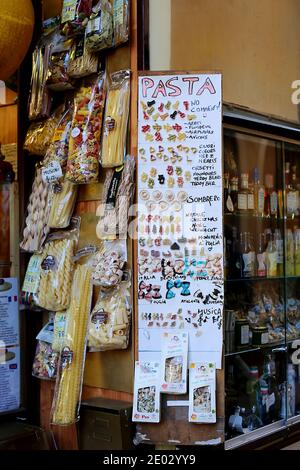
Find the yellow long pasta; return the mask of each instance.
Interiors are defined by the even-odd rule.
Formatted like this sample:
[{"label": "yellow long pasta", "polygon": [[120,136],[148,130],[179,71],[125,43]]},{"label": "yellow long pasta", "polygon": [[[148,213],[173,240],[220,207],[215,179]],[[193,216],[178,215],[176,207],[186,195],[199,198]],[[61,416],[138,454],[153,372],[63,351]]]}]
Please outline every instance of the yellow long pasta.
[{"label": "yellow long pasta", "polygon": [[122,165],[124,159],[126,147],[127,126],[128,122],[130,97],[130,75],[129,71],[121,71],[111,75],[112,84],[110,86],[108,92],[105,113],[105,120],[101,156],[102,154],[101,162],[103,167],[116,167]]},{"label": "yellow long pasta", "polygon": [[78,186],[65,179],[61,186],[61,191],[55,190],[54,186],[54,193],[53,197],[52,204],[49,216],[48,225],[51,228],[64,228],[68,226],[73,212],[77,196]]},{"label": "yellow long pasta", "polygon": [[68,425],[74,423],[78,418],[78,404],[81,398],[83,372],[85,357],[87,328],[91,304],[92,296],[91,269],[84,265],[78,265],[75,270],[72,286],[72,298],[70,306],[66,314],[66,324],[64,336],[63,347],[60,360],[58,377],[56,381],[55,393],[52,408],[52,424],[61,425]]}]

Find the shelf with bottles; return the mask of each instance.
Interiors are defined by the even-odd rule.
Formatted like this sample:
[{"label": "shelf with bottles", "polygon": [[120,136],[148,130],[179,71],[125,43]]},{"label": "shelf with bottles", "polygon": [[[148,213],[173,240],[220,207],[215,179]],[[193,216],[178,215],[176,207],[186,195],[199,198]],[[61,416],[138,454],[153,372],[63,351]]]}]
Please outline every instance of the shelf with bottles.
[{"label": "shelf with bottles", "polygon": [[287,414],[286,390],[287,392],[284,362],[281,356],[266,351],[263,355],[256,355],[244,357],[238,356],[228,358],[227,362],[225,379],[226,399],[226,440],[252,432],[254,432],[258,429],[286,418]]},{"label": "shelf with bottles", "polygon": [[281,188],[276,189],[274,186],[274,178],[273,174],[269,173],[265,175],[265,185],[260,184],[260,177],[258,168],[254,167],[252,174],[252,181],[249,183],[249,173],[241,173],[240,178],[237,176],[230,177],[229,173],[224,172],[224,211],[225,215],[253,216],[262,219],[283,219],[284,215],[283,206],[283,192]]},{"label": "shelf with bottles", "polygon": [[[249,280],[280,279],[286,274],[284,270],[284,253],[283,230],[277,227],[272,230],[270,226],[257,234],[256,227],[252,227],[252,232],[246,231],[242,231],[238,233],[237,227],[225,225],[224,230],[224,250],[225,254],[224,261],[224,276],[226,281]],[[289,270],[288,275],[295,275],[296,271],[295,268]],[[295,251],[293,248],[293,252],[290,257],[295,264]],[[299,244],[299,255],[300,253],[300,242]],[[300,230],[299,232],[299,241],[300,239]]]}]

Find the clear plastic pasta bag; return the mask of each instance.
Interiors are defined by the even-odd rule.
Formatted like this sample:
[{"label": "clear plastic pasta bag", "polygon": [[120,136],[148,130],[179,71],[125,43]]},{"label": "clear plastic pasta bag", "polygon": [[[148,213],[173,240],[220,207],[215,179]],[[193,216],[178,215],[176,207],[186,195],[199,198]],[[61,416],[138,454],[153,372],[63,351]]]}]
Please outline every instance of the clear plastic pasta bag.
[{"label": "clear plastic pasta bag", "polygon": [[51,423],[55,425],[69,425],[75,422],[79,419],[79,412],[81,397],[87,338],[87,330],[92,297],[91,269],[85,265],[77,265],[75,269],[73,279],[70,305],[66,313],[66,322],[63,341],[63,346],[61,352],[51,413]]},{"label": "clear plastic pasta bag", "polygon": [[105,111],[105,115],[103,136],[101,154],[101,166],[110,168],[119,166],[123,164],[126,150],[127,127],[128,123],[130,100],[130,71],[126,70],[112,73],[110,77],[111,81],[108,90]]},{"label": "clear plastic pasta bag", "polygon": [[[68,231],[54,232],[49,235],[36,263],[37,274],[36,277],[38,278],[35,285],[35,292],[30,292],[33,296],[33,300],[36,306],[53,312],[66,310],[70,304],[71,290],[74,267],[74,262],[73,257],[77,245],[79,232],[79,218],[73,217],[72,222],[73,227]],[[23,291],[25,291],[24,284],[23,285]]]},{"label": "clear plastic pasta bag", "polygon": [[63,4],[61,14],[61,30],[62,34],[66,36],[70,36],[84,32],[86,26],[90,15],[92,10],[92,0],[63,0]]},{"label": "clear plastic pasta bag", "polygon": [[31,123],[28,129],[25,140],[24,146],[24,150],[28,151],[31,154],[41,156],[45,156],[49,147],[62,114],[62,107],[59,107],[47,120],[36,122]]},{"label": "clear plastic pasta bag", "polygon": [[30,94],[28,110],[29,119],[32,120],[49,117],[52,101],[49,91],[46,86],[46,81],[53,42],[59,26],[59,16],[45,20],[43,23],[43,30],[41,38],[35,48],[32,55],[32,69],[30,89]]},{"label": "clear plastic pasta bag", "polygon": [[92,265],[93,271],[92,276],[93,284],[106,288],[118,285],[122,281],[125,264],[127,260],[127,253],[126,240],[115,240],[113,241],[103,241],[103,247],[92,257]]},{"label": "clear plastic pasta bag", "polygon": [[110,240],[118,238],[123,239],[127,239],[128,231],[129,209],[133,199],[135,184],[134,178],[135,172],[135,161],[134,157],[127,155],[123,166],[114,170],[107,170],[103,188],[102,201],[97,210],[97,215],[100,217],[96,229],[97,237],[102,240]]},{"label": "clear plastic pasta bag", "polygon": [[90,317],[88,332],[88,343],[89,351],[94,352],[98,351],[117,350],[125,349],[128,347],[131,321],[131,304],[130,281],[125,281],[118,286],[111,290],[106,292],[100,292],[98,299]]},{"label": "clear plastic pasta bag", "polygon": [[48,222],[48,227],[53,228],[59,229],[66,228],[70,223],[71,217],[72,217],[76,202],[78,189],[78,186],[63,178],[62,182],[53,183],[51,190],[53,192],[52,201]]},{"label": "clear plastic pasta bag", "polygon": [[38,341],[32,368],[32,375],[40,379],[48,380],[52,380],[56,378],[58,365],[59,356],[59,352],[54,352],[51,343],[43,341]]},{"label": "clear plastic pasta bag", "polygon": [[70,60],[68,70],[69,76],[73,78],[81,78],[92,74],[97,73],[99,60],[98,56],[87,49],[84,35],[80,35],[82,36],[78,36],[74,39],[74,43],[71,50]]},{"label": "clear plastic pasta bag", "polygon": [[36,172],[27,209],[27,213],[25,221],[25,226],[23,230],[23,237],[19,247],[28,252],[36,252],[40,250],[50,230],[48,225],[48,221],[51,204],[51,197],[52,195],[48,183],[43,180],[42,175],[42,168],[37,164]]},{"label": "clear plastic pasta bag", "polygon": [[95,6],[90,17],[87,25],[85,34],[86,40],[86,47],[93,52],[97,52],[104,49],[113,47],[113,11],[111,2],[107,0],[100,0]]},{"label": "clear plastic pasta bag", "polygon": [[66,167],[68,155],[68,151],[69,143],[73,113],[74,109],[73,102],[67,102],[67,109],[63,113],[56,127],[50,143],[49,147],[45,156],[45,162],[49,163],[49,162],[54,160],[58,161],[62,169]]},{"label": "clear plastic pasta bag", "polygon": [[57,41],[52,48],[47,77],[46,84],[51,90],[58,91],[63,91],[75,88],[74,87],[74,81],[70,76],[68,72],[70,61],[71,50],[74,43],[74,39],[68,39],[58,36]]},{"label": "clear plastic pasta bag", "polygon": [[118,46],[128,41],[129,37],[129,0],[113,0],[113,10],[114,42],[114,46]]},{"label": "clear plastic pasta bag", "polygon": [[98,75],[84,79],[83,84],[75,96],[75,105],[69,147],[67,166],[66,178],[74,183],[81,184],[91,183],[98,181],[100,140],[106,89],[105,82],[105,75],[103,71]]}]

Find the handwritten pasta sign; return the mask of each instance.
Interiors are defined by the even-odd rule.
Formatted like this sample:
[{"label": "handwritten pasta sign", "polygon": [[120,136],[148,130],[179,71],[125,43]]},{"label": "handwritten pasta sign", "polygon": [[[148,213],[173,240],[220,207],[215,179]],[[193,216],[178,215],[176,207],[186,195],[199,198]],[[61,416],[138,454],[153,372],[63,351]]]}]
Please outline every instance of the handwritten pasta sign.
[{"label": "handwritten pasta sign", "polygon": [[220,74],[174,73],[141,75],[139,79],[138,118],[138,302],[139,360],[160,361],[161,333],[167,331],[189,332],[189,361],[196,361],[209,361],[221,368],[223,299],[223,244],[222,211],[223,200],[222,183],[222,103]]}]

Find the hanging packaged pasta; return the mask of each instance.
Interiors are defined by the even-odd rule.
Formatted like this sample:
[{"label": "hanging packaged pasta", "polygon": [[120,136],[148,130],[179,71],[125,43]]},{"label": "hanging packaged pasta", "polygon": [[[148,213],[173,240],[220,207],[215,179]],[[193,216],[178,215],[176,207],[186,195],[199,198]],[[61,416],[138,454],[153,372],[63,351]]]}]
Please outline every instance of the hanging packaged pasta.
[{"label": "hanging packaged pasta", "polygon": [[90,317],[88,333],[88,345],[91,352],[99,351],[116,350],[124,349],[128,348],[131,318],[131,306],[130,281],[125,281],[118,286],[111,290],[106,292],[100,292],[98,299]]},{"label": "hanging packaged pasta", "polygon": [[125,264],[127,260],[127,253],[126,240],[116,240],[112,241],[105,241],[99,251],[93,256],[92,261],[93,274],[92,275],[93,284],[106,288],[113,287],[121,283],[123,277]]},{"label": "hanging packaged pasta", "polygon": [[92,9],[92,0],[63,0],[61,15],[61,31],[63,35],[67,36],[71,36],[82,33],[87,25],[88,19],[91,13]]},{"label": "hanging packaged pasta", "polygon": [[66,314],[66,321],[62,348],[60,358],[51,413],[51,422],[55,425],[68,425],[76,422],[79,418],[79,412],[81,397],[87,338],[87,328],[91,306],[92,296],[91,269],[85,265],[77,265],[74,272],[71,296],[71,302]]},{"label": "hanging packaged pasta", "polygon": [[88,22],[85,33],[86,39],[86,47],[90,50],[94,52],[98,52],[104,49],[111,48],[113,45],[113,11],[111,2],[107,0],[99,0],[97,4],[93,8],[93,10]]},{"label": "hanging packaged pasta", "polygon": [[40,275],[38,289],[34,299],[36,305],[47,310],[56,312],[66,310],[70,304],[71,296],[71,290],[74,267],[74,262],[73,257],[77,245],[79,232],[79,218],[73,218],[73,228],[66,232],[52,232],[48,237],[41,253]]},{"label": "hanging packaged pasta", "polygon": [[45,85],[46,81],[51,53],[51,49],[53,45],[54,39],[58,29],[59,23],[59,16],[45,20],[43,23],[43,30],[41,38],[34,50],[32,56],[32,69],[30,89],[30,93],[28,114],[30,120],[40,119],[49,117],[52,101],[49,91]]},{"label": "hanging packaged pasta", "polygon": [[23,230],[23,238],[20,244],[21,249],[28,252],[35,252],[40,250],[50,230],[48,224],[49,215],[51,206],[51,202],[52,192],[50,191],[49,184],[43,180],[41,165],[37,164],[35,176],[27,209],[27,215],[25,221],[25,226]]},{"label": "hanging packaged pasta", "polygon": [[52,47],[47,77],[46,84],[51,90],[58,91],[63,91],[73,89],[75,82],[70,76],[68,71],[70,62],[70,56],[72,47],[74,43],[73,39],[68,39],[58,36],[56,44]]},{"label": "hanging packaged pasta", "polygon": [[59,358],[59,353],[53,351],[51,343],[46,342],[38,340],[35,355],[32,368],[32,375],[40,379],[47,380],[53,380],[56,378]]},{"label": "hanging packaged pasta", "polygon": [[73,112],[74,109],[73,102],[68,102],[67,108],[62,115],[55,129],[52,139],[45,156],[45,163],[48,163],[53,160],[57,161],[63,170],[66,166],[67,162],[69,142]]},{"label": "hanging packaged pasta", "polygon": [[129,0],[113,0],[113,15],[114,37],[114,46],[118,46],[128,41],[129,37]]},{"label": "hanging packaged pasta", "polygon": [[27,132],[24,144],[24,150],[28,151],[31,154],[41,156],[45,156],[55,133],[55,130],[61,118],[63,109],[60,105],[60,107],[56,109],[48,119],[43,121],[31,123]]},{"label": "hanging packaged pasta", "polygon": [[81,184],[91,183],[98,181],[99,167],[99,155],[104,103],[106,90],[105,77],[104,71],[100,74],[84,79],[83,84],[77,92],[75,96],[75,105],[72,123],[66,174],[67,179],[74,183]]},{"label": "hanging packaged pasta", "polygon": [[103,167],[116,167],[122,165],[126,151],[127,128],[130,102],[130,71],[126,70],[112,73],[110,77],[111,81],[109,86],[105,111],[105,115],[103,136],[101,154],[101,163]]},{"label": "hanging packaged pasta", "polygon": [[51,208],[48,221],[48,227],[53,228],[59,229],[66,228],[69,224],[75,207],[77,196],[78,186],[64,178],[62,180],[57,182],[52,185],[51,191],[53,192]]},{"label": "hanging packaged pasta", "polygon": [[96,230],[97,238],[104,240],[110,240],[118,238],[123,239],[127,238],[128,231],[129,209],[133,199],[135,183],[134,184],[135,164],[134,156],[126,155],[124,165],[113,170],[107,170],[103,188],[102,200],[97,210],[97,214],[99,218]]},{"label": "hanging packaged pasta", "polygon": [[74,39],[74,43],[71,50],[68,72],[70,77],[75,78],[79,78],[96,73],[97,73],[99,60],[98,56],[92,52],[86,47],[86,43],[84,35],[80,35]]}]

